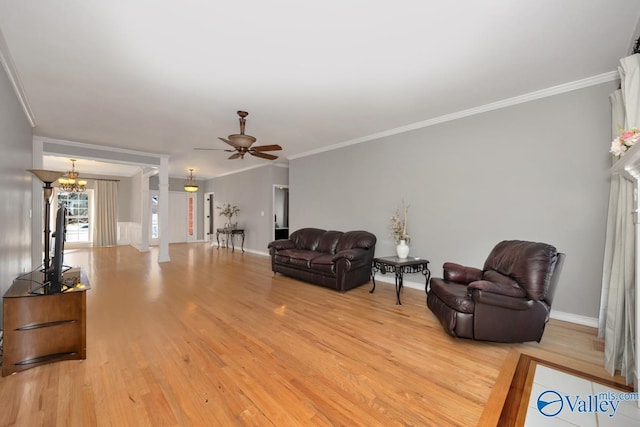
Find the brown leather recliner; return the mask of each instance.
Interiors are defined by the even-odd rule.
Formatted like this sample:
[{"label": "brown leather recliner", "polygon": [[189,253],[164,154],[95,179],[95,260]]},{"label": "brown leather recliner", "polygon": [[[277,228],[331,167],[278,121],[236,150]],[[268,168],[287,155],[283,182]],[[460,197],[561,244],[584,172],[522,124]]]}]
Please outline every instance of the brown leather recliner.
[{"label": "brown leather recliner", "polygon": [[544,243],[521,241],[503,241],[494,247],[487,259],[482,270],[453,263],[444,263],[444,278],[431,278],[427,297],[427,305],[436,316],[449,334],[456,337],[499,342],[517,342],[540,341],[549,316],[553,298],[565,257],[552,246]]}]

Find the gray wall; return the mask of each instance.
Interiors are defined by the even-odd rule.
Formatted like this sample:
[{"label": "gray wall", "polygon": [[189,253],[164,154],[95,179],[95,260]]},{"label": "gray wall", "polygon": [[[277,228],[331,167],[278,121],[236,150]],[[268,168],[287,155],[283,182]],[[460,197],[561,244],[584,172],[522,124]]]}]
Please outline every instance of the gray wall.
[{"label": "gray wall", "polygon": [[141,185],[143,173],[141,170],[140,172],[136,174],[130,178],[130,193],[129,216],[129,221],[140,224],[142,223],[142,203],[141,199],[142,189]]},{"label": "gray wall", "polygon": [[[15,277],[24,271],[31,269],[31,226],[30,215],[32,192],[32,175],[25,170],[32,167],[32,130],[4,70],[0,67],[0,145],[2,153],[0,157],[0,212],[0,234],[2,241],[0,248],[0,292],[3,296]],[[0,307],[0,319],[2,315],[2,307]],[[41,193],[33,196],[43,197]]]},{"label": "gray wall", "polygon": [[128,222],[132,221],[131,211],[132,195],[132,177],[118,177],[118,218],[117,218],[119,222]]},{"label": "gray wall", "polygon": [[[244,227],[246,235],[245,249],[267,254],[267,245],[272,240],[274,223],[273,222],[273,185],[289,185],[289,169],[272,165],[265,166],[209,180],[206,186],[206,192],[214,192],[214,202],[216,207],[228,203],[232,205],[237,205],[240,209],[238,216],[239,227]],[[224,223],[224,218],[218,216],[218,210],[216,210],[216,224]]]},{"label": "gray wall", "polygon": [[394,254],[394,244],[389,231],[389,218],[403,199],[409,206],[408,231],[411,237],[411,255],[428,258],[433,275],[442,275],[442,263],[449,261],[480,267],[493,246],[503,239],[518,239],[548,242],[568,255],[553,307],[560,311],[596,318],[598,313],[609,183],[610,104],[607,97],[617,86],[616,81],[416,130],[332,151],[295,159],[290,162],[290,190],[291,230],[309,226],[340,230],[362,229],[372,231],[378,238],[377,255]]}]

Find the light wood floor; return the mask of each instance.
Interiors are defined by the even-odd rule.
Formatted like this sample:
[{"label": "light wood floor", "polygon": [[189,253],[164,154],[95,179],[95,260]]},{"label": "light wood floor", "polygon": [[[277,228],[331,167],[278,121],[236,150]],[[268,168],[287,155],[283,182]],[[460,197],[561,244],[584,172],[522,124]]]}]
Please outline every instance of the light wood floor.
[{"label": "light wood floor", "polygon": [[447,335],[426,306],[423,290],[403,289],[402,306],[396,306],[393,285],[381,284],[371,296],[368,284],[343,294],[271,273],[268,257],[196,244],[170,246],[171,263],[156,264],[157,252],[141,253],[130,247],[106,248],[68,251],[64,263],[85,267],[93,287],[87,294],[87,360],[53,363],[0,379],[0,425],[39,426],[230,426],[239,425],[278,426],[338,425],[391,426],[395,425],[438,426],[449,425],[472,426],[478,423],[510,349],[561,357],[607,377],[602,366],[602,347],[594,329],[551,320],[541,343],[509,345],[453,339]]}]

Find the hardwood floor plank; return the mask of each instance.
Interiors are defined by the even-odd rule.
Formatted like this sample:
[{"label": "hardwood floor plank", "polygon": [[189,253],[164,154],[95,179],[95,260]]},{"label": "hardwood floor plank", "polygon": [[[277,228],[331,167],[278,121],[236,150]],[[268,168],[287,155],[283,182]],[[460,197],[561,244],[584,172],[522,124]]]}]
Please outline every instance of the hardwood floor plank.
[{"label": "hardwood floor plank", "polygon": [[169,263],[157,264],[157,248],[143,254],[131,247],[72,250],[65,253],[65,263],[84,267],[93,287],[87,294],[87,359],[41,366],[0,379],[0,426],[112,426],[251,425],[260,426],[405,425],[477,425],[510,351],[524,351],[570,364],[600,375],[607,375],[602,366],[602,348],[594,329],[551,320],[541,343],[501,344],[455,339],[447,335],[426,306],[424,291],[406,288],[402,292],[403,305],[396,306],[394,286],[381,283],[371,295],[368,284],[343,294],[272,273],[268,257],[220,249],[199,243],[171,245]]}]

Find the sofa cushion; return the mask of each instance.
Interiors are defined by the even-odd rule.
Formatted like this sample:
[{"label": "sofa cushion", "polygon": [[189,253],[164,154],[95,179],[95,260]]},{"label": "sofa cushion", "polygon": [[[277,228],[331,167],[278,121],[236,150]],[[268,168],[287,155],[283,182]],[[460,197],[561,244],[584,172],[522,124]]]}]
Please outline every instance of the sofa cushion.
[{"label": "sofa cushion", "polygon": [[313,270],[325,273],[334,273],[334,269],[333,254],[323,254],[319,256],[312,259],[310,263],[310,268]]},{"label": "sofa cushion", "polygon": [[314,251],[307,250],[301,249],[287,249],[282,251],[279,251],[278,255],[288,257],[288,263],[294,265],[306,267],[309,267],[310,261],[317,257],[322,255],[321,253]]},{"label": "sofa cushion", "polygon": [[343,234],[343,232],[337,231],[327,231],[321,236],[316,250],[323,253],[332,254],[336,254],[336,248],[338,244],[340,238]]},{"label": "sofa cushion", "polygon": [[336,252],[349,249],[357,248],[368,249],[374,247],[376,243],[376,239],[375,235],[366,231],[350,231],[342,234],[339,240],[338,244],[336,248]]},{"label": "sofa cushion", "polygon": [[294,242],[296,248],[300,249],[309,250],[313,251],[317,249],[320,239],[326,231],[321,229],[313,228],[304,228],[291,233],[290,240]]}]

